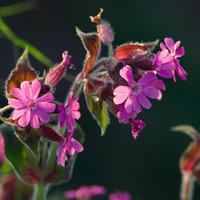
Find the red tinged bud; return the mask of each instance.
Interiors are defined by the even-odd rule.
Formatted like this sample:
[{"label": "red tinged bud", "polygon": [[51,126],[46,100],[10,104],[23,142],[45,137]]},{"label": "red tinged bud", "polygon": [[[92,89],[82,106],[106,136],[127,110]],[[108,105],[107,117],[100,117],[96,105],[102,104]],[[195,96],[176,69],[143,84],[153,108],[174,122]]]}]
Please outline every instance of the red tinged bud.
[{"label": "red tinged bud", "polygon": [[68,66],[69,67],[73,67],[73,65],[71,65],[71,57],[66,50],[62,55],[63,59],[63,61],[58,65],[48,72],[48,73],[45,78],[44,84],[48,85],[52,87],[55,87],[58,83],[63,77]]}]

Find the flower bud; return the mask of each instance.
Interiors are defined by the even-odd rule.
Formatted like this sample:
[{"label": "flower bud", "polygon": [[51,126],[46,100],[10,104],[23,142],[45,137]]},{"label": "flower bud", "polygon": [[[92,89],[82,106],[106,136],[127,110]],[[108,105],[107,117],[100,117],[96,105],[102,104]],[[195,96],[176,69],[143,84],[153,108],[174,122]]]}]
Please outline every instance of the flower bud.
[{"label": "flower bud", "polygon": [[91,22],[96,23],[97,23],[97,32],[99,37],[101,41],[104,45],[108,45],[113,42],[114,38],[114,35],[111,27],[109,23],[104,20],[101,19],[102,13],[103,13],[103,9],[100,9],[99,13],[95,16],[90,16],[90,18]]},{"label": "flower bud", "polygon": [[65,73],[66,68],[69,67],[73,67],[73,65],[71,65],[71,57],[67,51],[65,51],[64,53],[63,51],[62,58],[63,56],[63,61],[58,65],[48,72],[48,73],[45,78],[44,84],[48,85],[52,87],[55,87],[58,83],[63,77]]},{"label": "flower bud", "polygon": [[114,35],[111,27],[109,23],[104,20],[100,20],[100,21],[97,26],[97,32],[99,37],[101,41],[104,45],[108,45],[113,42],[114,38]]},{"label": "flower bud", "polygon": [[45,124],[42,124],[40,127],[38,132],[40,136],[41,136],[51,141],[60,142],[58,143],[63,143],[64,139],[63,136],[62,136],[57,133],[49,126]]}]

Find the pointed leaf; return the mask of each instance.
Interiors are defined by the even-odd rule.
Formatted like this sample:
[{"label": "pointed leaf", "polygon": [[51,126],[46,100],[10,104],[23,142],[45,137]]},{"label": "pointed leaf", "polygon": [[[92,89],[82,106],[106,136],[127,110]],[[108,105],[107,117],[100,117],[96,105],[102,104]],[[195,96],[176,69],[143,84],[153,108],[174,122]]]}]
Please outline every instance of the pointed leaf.
[{"label": "pointed leaf", "polygon": [[18,177],[22,180],[30,184],[32,184],[37,183],[40,179],[39,168],[37,159],[33,153],[30,149],[26,144],[20,142],[15,135],[11,126],[4,124],[3,123],[0,127],[0,131],[3,134],[5,142],[5,149],[6,157],[9,162],[9,163],[15,172]]},{"label": "pointed leaf", "polygon": [[180,125],[172,127],[170,130],[176,132],[181,132],[186,134],[192,138],[194,140],[198,140],[200,136],[199,135],[196,129],[195,130],[192,126],[185,124],[187,125]]},{"label": "pointed leaf", "polygon": [[107,107],[105,102],[100,100],[96,101],[95,101],[94,97],[90,94],[89,93],[85,93],[85,97],[88,108],[93,117],[97,122],[101,129],[101,135],[104,135],[106,131],[107,127],[109,124],[109,117]]},{"label": "pointed leaf", "polygon": [[11,72],[9,77],[6,83],[6,90],[9,95],[11,91],[11,90],[16,87],[20,88],[20,83],[24,81],[31,81],[37,78],[37,74],[33,68],[31,68],[30,63],[28,58],[28,54],[27,50],[25,50],[21,57],[20,57],[14,70],[12,71]]},{"label": "pointed leaf", "polygon": [[87,52],[85,64],[84,68],[85,74],[86,77],[91,70],[99,54],[100,50],[100,40],[97,34],[95,33],[84,33],[78,28],[76,28],[76,31],[82,42]]}]

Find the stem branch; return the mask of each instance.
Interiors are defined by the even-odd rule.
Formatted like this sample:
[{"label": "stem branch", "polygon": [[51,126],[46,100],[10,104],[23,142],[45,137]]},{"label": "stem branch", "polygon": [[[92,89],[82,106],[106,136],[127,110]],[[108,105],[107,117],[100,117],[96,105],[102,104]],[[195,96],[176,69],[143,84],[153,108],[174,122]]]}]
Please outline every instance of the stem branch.
[{"label": "stem branch", "polygon": [[47,193],[49,186],[42,183],[37,183],[39,184],[34,185],[34,189],[33,198],[32,200],[44,200],[48,199],[45,197],[47,197]]}]

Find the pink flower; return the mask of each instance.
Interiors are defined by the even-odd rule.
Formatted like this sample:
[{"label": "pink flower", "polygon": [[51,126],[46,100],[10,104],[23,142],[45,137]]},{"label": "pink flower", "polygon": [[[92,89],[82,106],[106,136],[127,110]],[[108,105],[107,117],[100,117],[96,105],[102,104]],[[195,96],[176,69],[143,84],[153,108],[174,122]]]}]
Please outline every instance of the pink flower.
[{"label": "pink flower", "polygon": [[187,72],[181,67],[179,59],[181,57],[185,54],[185,50],[184,47],[180,46],[181,42],[179,41],[178,40],[175,44],[172,38],[165,38],[164,40],[165,44],[163,43],[160,44],[160,48],[163,49],[157,53],[153,61],[153,65],[160,76],[165,78],[169,78],[173,77],[174,81],[176,81],[175,72],[177,73],[180,79],[185,80],[187,79]]},{"label": "pink flower", "polygon": [[79,98],[77,97],[73,97],[73,93],[71,92],[69,95],[68,102],[66,106],[62,105],[63,104],[59,105],[58,109],[60,113],[58,116],[59,122],[60,120],[60,124],[61,128],[66,122],[66,127],[69,129],[73,129],[75,126],[75,119],[79,119],[81,115],[79,111],[80,105],[78,101]]},{"label": "pink flower", "polygon": [[84,149],[82,145],[76,140],[73,138],[74,130],[75,129],[71,130],[70,130],[67,135],[64,141],[60,146],[57,151],[57,165],[60,165],[64,167],[65,166],[65,162],[68,161],[67,153],[71,156],[72,156],[77,152],[79,153],[83,151]]},{"label": "pink flower", "polygon": [[141,131],[142,131],[145,125],[144,121],[142,120],[135,120],[131,119],[130,121],[132,133],[132,136],[136,139]]},{"label": "pink flower", "polygon": [[40,121],[46,123],[50,120],[50,118],[49,113],[53,112],[55,109],[55,104],[51,102],[55,101],[54,100],[53,94],[49,92],[42,96],[39,96],[41,89],[41,85],[40,81],[36,80],[34,80],[31,85],[28,81],[24,81],[20,84],[20,88],[16,88],[12,89],[11,94],[14,98],[10,98],[8,99],[8,103],[14,110],[12,114],[12,119],[14,120],[18,120],[17,122],[19,126],[24,127],[28,126],[30,122],[31,127],[35,128],[39,128],[40,126]]},{"label": "pink flower", "polygon": [[65,51],[64,53],[63,51],[62,57],[63,59],[61,63],[48,72],[45,78],[45,79],[44,83],[53,87],[55,87],[58,83],[63,77],[68,66],[69,67],[73,67],[73,65],[71,65],[71,57],[67,51]]},{"label": "pink flower", "polygon": [[160,100],[162,97],[161,89],[164,91],[165,87],[164,83],[160,80],[158,80],[154,72],[147,72],[136,82],[133,77],[132,69],[130,66],[126,65],[120,71],[120,75],[127,83],[127,85],[121,85],[116,88],[115,89],[113,93],[114,97],[113,101],[116,105],[120,105],[121,104],[125,107],[124,112],[126,112],[121,114],[128,114],[135,117],[135,113],[137,113],[141,112],[142,108],[150,109],[151,107],[151,103],[148,98],[156,99]]},{"label": "pink flower", "polygon": [[132,136],[136,139],[141,131],[142,131],[145,125],[144,121],[142,120],[137,120],[133,119],[138,115],[134,112],[130,113],[127,113],[124,107],[125,106],[121,104],[118,108],[119,110],[117,114],[117,116],[119,120],[119,122],[125,124],[130,123],[132,132]]},{"label": "pink flower", "polygon": [[4,161],[5,157],[5,150],[4,139],[1,133],[0,136],[0,163],[2,163]]},{"label": "pink flower", "polygon": [[64,196],[68,199],[82,199],[86,200],[87,198],[87,200],[92,198],[93,197],[97,196],[101,196],[105,194],[106,192],[105,188],[102,186],[97,185],[93,185],[91,186],[82,186],[79,188],[75,190],[66,191],[64,194]]},{"label": "pink flower", "polygon": [[115,192],[117,193],[113,193],[109,195],[109,200],[132,200],[132,199],[131,195],[127,192]]}]

